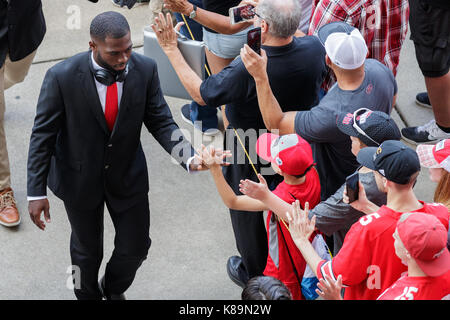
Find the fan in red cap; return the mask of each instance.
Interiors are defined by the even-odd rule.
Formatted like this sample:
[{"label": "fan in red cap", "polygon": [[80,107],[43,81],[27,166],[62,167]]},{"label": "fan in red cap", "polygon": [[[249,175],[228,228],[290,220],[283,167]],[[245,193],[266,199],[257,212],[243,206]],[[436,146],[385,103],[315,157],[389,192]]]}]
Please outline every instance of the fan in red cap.
[{"label": "fan in red cap", "polygon": [[270,133],[265,133],[258,138],[256,146],[256,152],[261,158],[278,166],[283,173],[296,176],[305,174],[314,164],[312,153],[312,150],[308,142],[296,134],[291,134],[280,136]]},{"label": "fan in red cap", "polygon": [[394,237],[395,241],[394,244],[396,253],[403,263],[408,264],[408,272],[400,278],[377,299],[381,300],[433,300],[450,299],[450,253],[446,246],[447,240],[447,231],[443,224],[433,215],[418,213],[404,213],[398,221]]},{"label": "fan in red cap", "polygon": [[[286,212],[273,213],[263,201],[253,199],[246,195],[237,195],[225,179],[220,164],[224,161],[222,152],[216,152],[213,147],[207,148],[202,145],[202,150],[198,151],[210,171],[222,200],[228,208],[238,211],[245,211],[245,213],[236,213],[248,215],[252,211],[268,211],[266,227],[268,240],[268,251],[266,267],[262,273],[266,276],[271,276],[281,281],[288,287],[294,300],[301,300],[306,298],[301,285],[306,266],[306,262],[293,241],[285,224],[287,219]],[[270,191],[263,176],[258,173],[259,186],[270,195],[289,204],[297,200],[304,206],[307,202],[311,208],[320,202],[320,180],[316,170],[309,170],[314,167],[311,146],[299,136],[295,134],[280,136],[272,134],[263,134],[258,139],[256,145],[257,152],[260,157],[272,163],[272,167],[276,173],[282,176],[283,180],[276,186],[275,190]],[[229,276],[235,283],[244,288],[245,284],[229,271]],[[312,239],[317,239],[322,236],[314,234]],[[240,185],[240,192],[245,194]],[[322,239],[325,247],[325,241]]]}]

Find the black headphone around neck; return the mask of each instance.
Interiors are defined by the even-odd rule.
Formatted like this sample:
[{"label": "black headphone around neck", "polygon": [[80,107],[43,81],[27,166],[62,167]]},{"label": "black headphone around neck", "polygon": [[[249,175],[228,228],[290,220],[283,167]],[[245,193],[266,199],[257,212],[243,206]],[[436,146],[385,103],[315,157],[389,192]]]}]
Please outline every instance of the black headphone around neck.
[{"label": "black headphone around neck", "polygon": [[92,58],[91,56],[89,60],[90,62],[90,66],[91,70],[94,75],[95,79],[99,82],[104,85],[109,86],[115,83],[116,82],[123,82],[125,79],[127,75],[128,71],[128,63],[125,69],[120,71],[114,72],[110,70],[103,68],[99,69],[95,69],[93,65]]}]

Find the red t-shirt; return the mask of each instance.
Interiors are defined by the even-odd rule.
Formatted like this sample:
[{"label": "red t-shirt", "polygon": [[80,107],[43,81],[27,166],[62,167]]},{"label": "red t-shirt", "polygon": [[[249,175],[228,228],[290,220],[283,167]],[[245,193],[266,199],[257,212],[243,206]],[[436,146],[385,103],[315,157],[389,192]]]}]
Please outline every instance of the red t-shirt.
[{"label": "red t-shirt", "polygon": [[[300,280],[302,279],[306,265],[306,262],[293,241],[288,230],[282,221],[277,222],[277,216],[269,210],[267,218],[267,231],[269,252],[266,267],[264,271],[264,275],[277,278],[285,284],[291,292],[293,299],[298,300],[304,299],[301,293],[301,287],[295,275],[289,253],[293,259]],[[291,203],[298,199],[303,209],[306,202],[309,202],[309,207],[312,208],[320,202],[320,181],[316,170],[314,169],[307,173],[305,183],[298,185],[291,185],[281,182],[273,192],[273,193],[286,202]],[[283,238],[283,234],[287,245],[287,249]],[[315,235],[313,233],[311,240]],[[287,221],[284,222],[288,225]]]},{"label": "red t-shirt", "polygon": [[[383,205],[377,212],[363,217],[351,227],[344,240],[343,246],[337,255],[330,261],[320,261],[317,270],[318,277],[321,278],[326,274],[334,280],[340,273],[345,289],[344,300],[375,300],[379,295],[396,281],[407,268],[395,254],[393,234],[398,220],[403,213],[394,211]],[[423,207],[415,211],[435,215],[448,229],[449,221],[449,213],[446,207],[440,204],[427,204],[422,201]]]},{"label": "red t-shirt", "polygon": [[446,273],[438,277],[410,277],[406,274],[399,279],[390,287],[379,296],[377,300],[450,300],[450,270]]}]

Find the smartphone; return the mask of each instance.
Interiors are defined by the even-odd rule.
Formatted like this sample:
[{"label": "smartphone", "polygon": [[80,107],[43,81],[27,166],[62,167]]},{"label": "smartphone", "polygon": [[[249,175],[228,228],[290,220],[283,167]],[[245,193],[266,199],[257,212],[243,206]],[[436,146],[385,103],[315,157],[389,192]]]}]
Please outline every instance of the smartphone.
[{"label": "smartphone", "polygon": [[359,175],[357,170],[356,172],[346,178],[346,189],[347,195],[349,198],[349,203],[351,203],[358,199],[359,191]]},{"label": "smartphone", "polygon": [[229,11],[229,15],[231,24],[235,24],[245,22],[251,20],[252,20],[255,15],[254,10],[253,12],[254,6],[250,5],[242,5],[244,6],[239,6],[230,8]]},{"label": "smartphone", "polygon": [[247,43],[256,53],[260,55],[261,53],[261,29],[262,28],[258,27],[248,31],[247,36]]}]

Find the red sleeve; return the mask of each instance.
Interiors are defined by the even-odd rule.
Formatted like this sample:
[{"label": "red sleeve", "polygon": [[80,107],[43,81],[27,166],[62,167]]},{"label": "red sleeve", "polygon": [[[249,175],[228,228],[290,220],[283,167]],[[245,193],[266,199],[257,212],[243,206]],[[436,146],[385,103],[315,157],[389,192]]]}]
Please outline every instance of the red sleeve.
[{"label": "red sleeve", "polygon": [[372,250],[369,241],[368,228],[357,222],[351,227],[344,240],[343,246],[335,257],[330,261],[326,261],[324,260],[319,263],[317,269],[317,275],[319,279],[324,278],[325,274],[332,278],[331,279],[336,280],[339,275],[341,275],[343,286],[350,286],[355,285],[365,280],[368,275],[367,271],[371,261],[371,254]]}]

